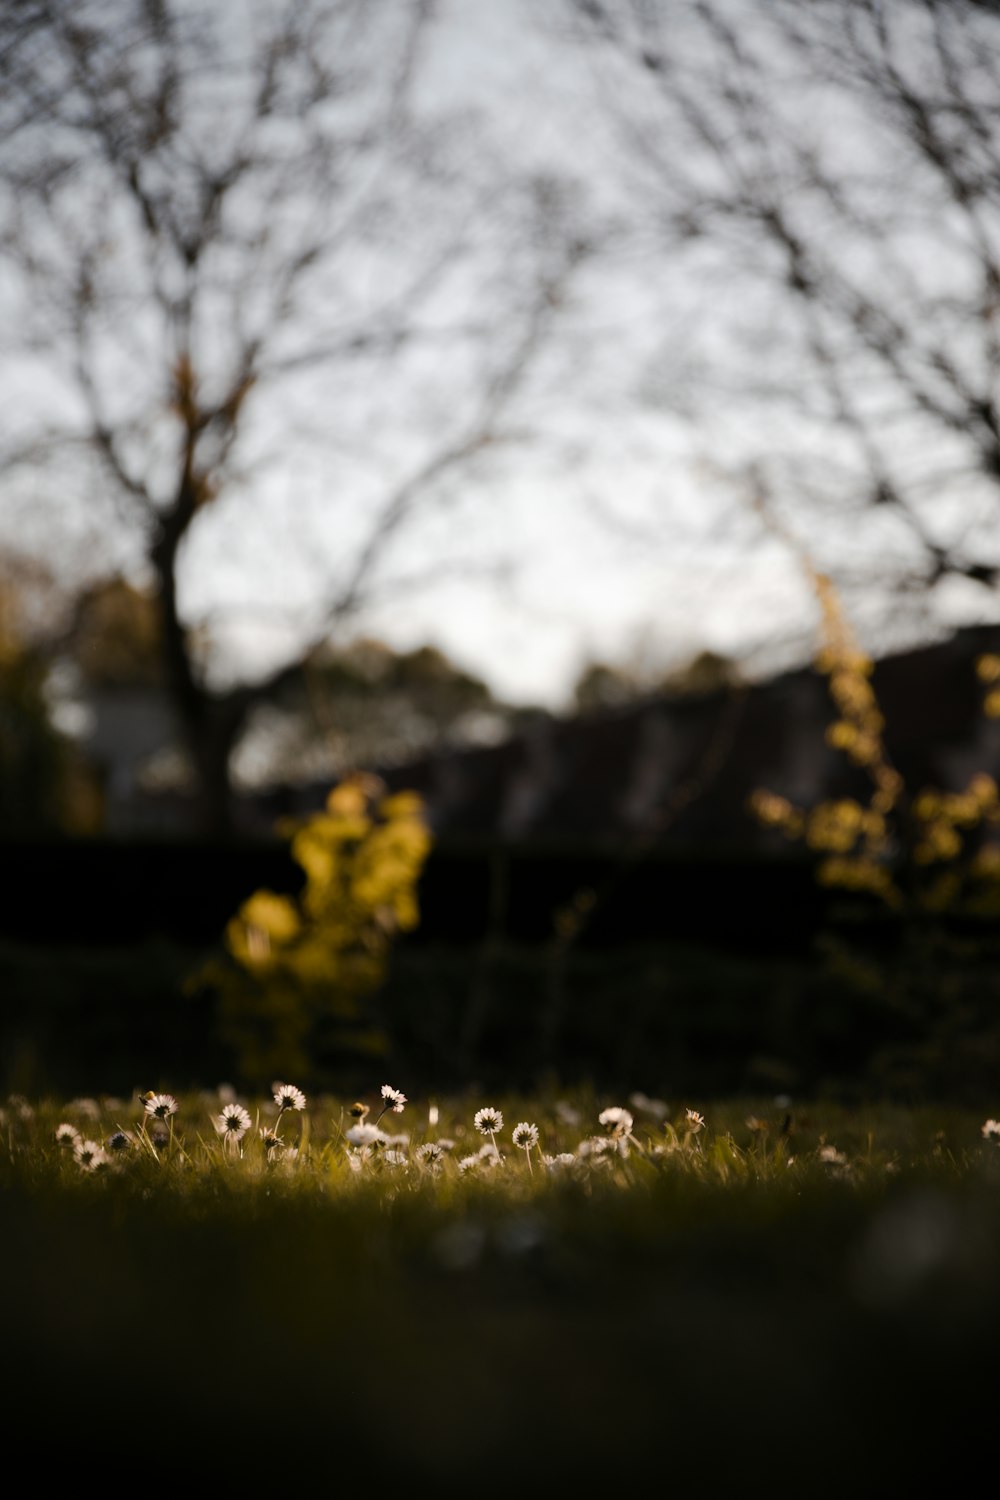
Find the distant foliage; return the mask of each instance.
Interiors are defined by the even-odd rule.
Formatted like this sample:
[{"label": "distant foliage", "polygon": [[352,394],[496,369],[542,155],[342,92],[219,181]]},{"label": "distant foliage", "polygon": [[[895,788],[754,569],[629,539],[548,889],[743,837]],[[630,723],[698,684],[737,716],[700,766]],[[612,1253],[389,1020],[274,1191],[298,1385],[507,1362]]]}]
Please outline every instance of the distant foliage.
[{"label": "distant foliage", "polygon": [[49,828],[54,821],[56,797],[61,782],[64,756],[62,742],[50,723],[44,692],[44,669],[30,654],[4,650],[0,641],[0,829],[5,834],[25,834]]},{"label": "distant foliage", "polygon": [[[872,893],[894,910],[910,905],[932,912],[958,907],[988,915],[1000,898],[1000,848],[980,843],[986,825],[1000,825],[1000,793],[992,775],[976,773],[960,794],[927,787],[913,794],[891,763],[884,741],[884,720],[871,683],[872,663],[858,648],[830,580],[817,572],[812,579],[823,613],[824,646],[816,665],[827,677],[837,716],[826,731],[826,740],[867,773],[871,785],[867,799],[847,798],[822,802],[806,810],[767,790],[757,790],[751,799],[751,810],[762,823],[781,829],[791,839],[802,839],[822,857],[816,874],[823,884]],[[990,686],[983,710],[990,716],[1000,716],[1000,657],[982,657],[976,665],[980,678]]]},{"label": "distant foliage", "polygon": [[43,654],[5,634],[0,624],[0,835],[7,837],[32,837],[41,834],[92,834],[101,817],[100,796],[94,779],[87,771],[74,744],[53,725],[46,689],[47,663]]},{"label": "distant foliage", "polygon": [[218,989],[223,1039],[234,1048],[243,1076],[258,1082],[289,1074],[312,1075],[316,1061],[348,1052],[377,1053],[384,1049],[384,1037],[361,1003],[382,981],[394,937],[418,926],[417,884],[432,841],[419,796],[410,792],[386,796],[384,785],[374,777],[359,775],[343,781],[329,796],[325,810],[293,828],[290,852],[306,874],[305,885],[297,898],[259,889],[244,903],[225,929],[226,960],[211,966],[207,975]]}]

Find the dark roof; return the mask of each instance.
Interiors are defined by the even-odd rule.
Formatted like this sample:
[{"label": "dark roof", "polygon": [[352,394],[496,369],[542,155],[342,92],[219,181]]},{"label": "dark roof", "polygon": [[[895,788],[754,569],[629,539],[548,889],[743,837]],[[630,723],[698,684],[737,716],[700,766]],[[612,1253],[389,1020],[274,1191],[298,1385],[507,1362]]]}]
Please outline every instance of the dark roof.
[{"label": "dark roof", "polygon": [[[780,837],[761,830],[746,811],[753,790],[763,787],[807,808],[829,797],[866,794],[867,780],[841,753],[827,745],[824,732],[835,716],[825,677],[810,666],[761,682],[685,698],[652,697],[621,708],[570,718],[539,717],[531,725],[496,747],[434,753],[384,773],[391,787],[410,787],[424,794],[436,834],[456,838],[499,838],[512,842],[596,843],[648,836],[671,846],[761,846]],[[961,790],[974,772],[984,770],[1000,777],[1000,721],[984,717],[975,661],[982,652],[1000,651],[1000,626],[964,630],[948,640],[882,659],[874,666],[873,685],[886,722],[885,741],[891,758],[909,786]]]}]

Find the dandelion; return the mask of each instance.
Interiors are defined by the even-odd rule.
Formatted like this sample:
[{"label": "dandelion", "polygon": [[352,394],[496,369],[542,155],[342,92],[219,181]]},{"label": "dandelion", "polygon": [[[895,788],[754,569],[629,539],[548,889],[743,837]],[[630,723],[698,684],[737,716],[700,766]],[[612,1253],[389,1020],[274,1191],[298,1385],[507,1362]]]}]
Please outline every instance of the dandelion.
[{"label": "dandelion", "polygon": [[1000,1140],[1000,1121],[991,1118],[986,1120],[981,1129],[981,1134],[984,1140]]},{"label": "dandelion", "polygon": [[227,1141],[232,1140],[234,1144],[240,1141],[250,1128],[251,1124],[251,1118],[247,1110],[242,1105],[231,1103],[225,1106],[222,1112],[216,1119],[216,1128],[218,1132]]},{"label": "dandelion", "polygon": [[74,1147],[81,1138],[80,1133],[73,1125],[63,1122],[56,1127],[55,1138],[60,1145]]},{"label": "dandelion", "polygon": [[610,1128],[612,1138],[616,1140],[631,1135],[634,1125],[633,1116],[623,1108],[615,1106],[604,1109],[599,1116],[599,1123]]},{"label": "dandelion", "polygon": [[178,1112],[178,1104],[175,1098],[168,1094],[158,1094],[150,1091],[140,1097],[143,1101],[146,1114],[159,1120],[167,1120]]},{"label": "dandelion", "polygon": [[306,1098],[303,1092],[292,1084],[276,1083],[273,1087],[273,1095],[274,1101],[278,1108],[279,1115],[288,1110],[303,1111],[306,1105]]},{"label": "dandelion", "polygon": [[405,1105],[408,1101],[405,1095],[387,1084],[381,1086],[381,1096],[386,1102],[382,1112],[391,1107],[392,1111],[396,1113],[402,1113]]}]

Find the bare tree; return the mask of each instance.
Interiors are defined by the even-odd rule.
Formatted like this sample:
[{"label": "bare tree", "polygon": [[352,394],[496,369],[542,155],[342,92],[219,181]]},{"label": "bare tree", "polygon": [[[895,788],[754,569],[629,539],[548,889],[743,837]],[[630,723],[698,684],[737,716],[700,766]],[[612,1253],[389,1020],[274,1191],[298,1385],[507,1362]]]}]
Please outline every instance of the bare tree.
[{"label": "bare tree", "polygon": [[[418,514],[504,435],[509,406],[541,340],[576,252],[561,233],[551,192],[506,180],[495,161],[473,175],[463,132],[414,100],[432,9],[430,0],[248,0],[239,6],[202,6],[175,0],[17,0],[0,21],[0,292],[7,334],[8,435],[0,447],[0,479],[26,533],[40,505],[47,525],[71,522],[81,570],[129,568],[156,583],[166,678],[194,771],[203,827],[221,833],[231,826],[231,754],[252,707],[274,697],[321,640],[383,588],[414,581],[399,543]],[[272,550],[309,606],[293,617],[289,648],[263,679],[224,681],[211,648],[217,618],[199,618],[190,601],[193,577],[239,569],[254,548],[265,575]],[[271,599],[287,605],[288,581],[271,587]]]},{"label": "bare tree", "polygon": [[618,141],[623,230],[661,263],[663,279],[695,300],[665,328],[664,352],[645,378],[645,392],[695,424],[721,473],[735,478],[849,586],[928,599],[937,585],[981,590],[983,605],[994,608],[1000,562],[1000,9],[970,0],[679,0],[567,0],[562,11],[590,63]]}]

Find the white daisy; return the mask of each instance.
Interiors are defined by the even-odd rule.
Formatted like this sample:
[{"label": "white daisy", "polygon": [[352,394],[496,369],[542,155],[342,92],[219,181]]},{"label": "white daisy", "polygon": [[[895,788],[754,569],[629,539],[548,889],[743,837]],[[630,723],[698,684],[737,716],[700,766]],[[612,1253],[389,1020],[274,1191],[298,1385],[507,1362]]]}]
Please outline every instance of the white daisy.
[{"label": "white daisy", "polygon": [[493,1107],[484,1107],[475,1114],[474,1121],[475,1128],[482,1134],[491,1136],[503,1128],[503,1115],[499,1110]]},{"label": "white daisy", "polygon": [[577,1158],[600,1158],[616,1150],[614,1137],[593,1136],[580,1141],[577,1148]]},{"label": "white daisy", "polygon": [[164,1120],[178,1112],[178,1104],[175,1098],[168,1094],[158,1094],[151,1091],[142,1096],[146,1114],[161,1120]]},{"label": "white daisy", "polygon": [[394,1113],[402,1113],[408,1098],[401,1092],[384,1083],[381,1088],[381,1096],[387,1103],[386,1107],[391,1106]]},{"label": "white daisy", "polygon": [[630,1112],[623,1108],[614,1106],[604,1109],[599,1116],[599,1123],[610,1128],[614,1137],[625,1136],[631,1134],[634,1124],[633,1117]]},{"label": "white daisy", "polygon": [[393,1149],[385,1149],[381,1155],[381,1159],[388,1165],[400,1168],[407,1168],[409,1164],[408,1159],[404,1153]]},{"label": "white daisy", "polygon": [[1000,1121],[991,1118],[986,1120],[981,1129],[981,1135],[986,1140],[1000,1140]]},{"label": "white daisy", "polygon": [[67,1106],[67,1110],[84,1116],[88,1119],[94,1121],[100,1118],[100,1108],[96,1100],[91,1097],[83,1097],[72,1100]]},{"label": "white daisy", "polygon": [[78,1139],[73,1148],[75,1159],[84,1170],[92,1171],[104,1163],[107,1159],[102,1147],[95,1141],[88,1139]]},{"label": "white daisy", "polygon": [[702,1130],[706,1124],[703,1116],[695,1110],[688,1108],[685,1112],[685,1123],[686,1127],[692,1134],[696,1134]]},{"label": "white daisy", "polygon": [[429,1167],[439,1166],[443,1162],[444,1153],[441,1146],[435,1142],[427,1142],[418,1147],[415,1154],[416,1158],[420,1163]]},{"label": "white daisy", "polygon": [[306,1098],[303,1092],[293,1085],[281,1083],[275,1083],[273,1093],[274,1101],[278,1108],[280,1114],[290,1109],[298,1111],[304,1110],[306,1105]]},{"label": "white daisy", "polygon": [[543,1155],[542,1159],[545,1166],[551,1171],[557,1171],[575,1165],[577,1158],[571,1153],[562,1152],[555,1155]]},{"label": "white daisy", "polygon": [[458,1168],[461,1173],[467,1173],[479,1167],[480,1163],[480,1157],[478,1153],[477,1154],[467,1155],[458,1160]]},{"label": "white daisy", "polygon": [[561,1123],[570,1128],[574,1128],[580,1125],[583,1117],[579,1109],[567,1100],[558,1100],[555,1105],[555,1111]]},{"label": "white daisy", "polygon": [[361,1147],[368,1147],[376,1145],[385,1146],[388,1142],[388,1137],[376,1125],[363,1122],[353,1126],[345,1132],[345,1139],[353,1145]]},{"label": "white daisy", "polygon": [[251,1118],[247,1110],[239,1104],[232,1103],[225,1106],[222,1112],[216,1119],[216,1127],[219,1134],[228,1139],[238,1142],[251,1127]]},{"label": "white daisy", "polygon": [[75,1147],[76,1143],[81,1139],[80,1132],[71,1124],[64,1122],[56,1126],[55,1139],[61,1145]]},{"label": "white daisy", "polygon": [[641,1112],[648,1113],[660,1120],[665,1119],[669,1111],[667,1103],[659,1098],[651,1098],[641,1091],[636,1091],[630,1095],[629,1102],[635,1109]]},{"label": "white daisy", "polygon": [[537,1147],[539,1139],[538,1127],[534,1124],[526,1122],[519,1122],[512,1131],[512,1139],[515,1146],[522,1149],[529,1150]]}]

